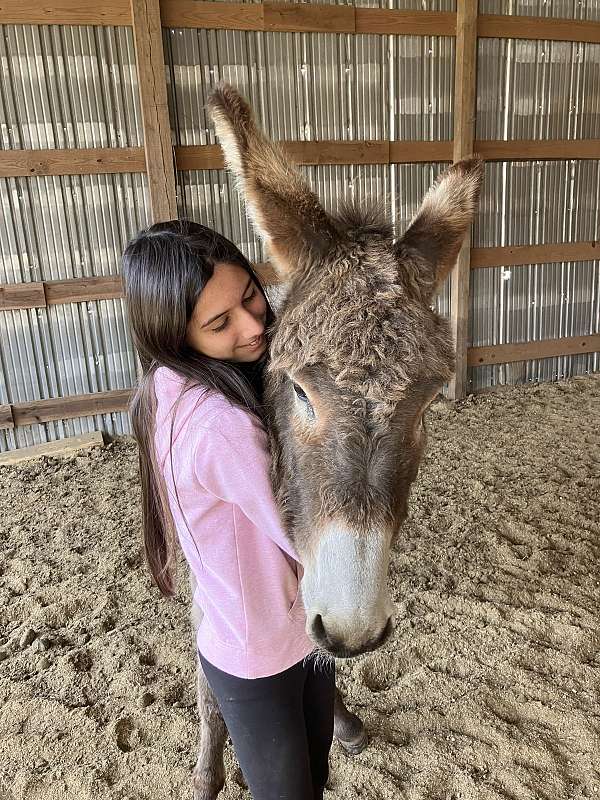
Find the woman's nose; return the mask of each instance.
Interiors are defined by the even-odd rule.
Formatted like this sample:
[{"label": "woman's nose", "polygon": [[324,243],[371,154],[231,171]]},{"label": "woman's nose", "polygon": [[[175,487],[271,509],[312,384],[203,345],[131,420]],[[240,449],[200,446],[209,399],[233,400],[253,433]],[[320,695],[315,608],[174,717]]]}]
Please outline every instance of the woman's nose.
[{"label": "woman's nose", "polygon": [[242,329],[244,338],[249,340],[259,336],[262,334],[264,327],[262,320],[248,311],[245,311],[245,316]]}]

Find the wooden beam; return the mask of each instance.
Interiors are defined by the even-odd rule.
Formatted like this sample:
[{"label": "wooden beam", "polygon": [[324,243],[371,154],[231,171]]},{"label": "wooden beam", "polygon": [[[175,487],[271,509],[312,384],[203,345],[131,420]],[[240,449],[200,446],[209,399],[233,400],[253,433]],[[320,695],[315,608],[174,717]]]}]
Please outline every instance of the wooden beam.
[{"label": "wooden beam", "polygon": [[338,5],[329,5],[325,6],[312,3],[283,3],[267,1],[263,3],[264,15],[264,26],[263,30],[271,32],[311,32],[334,33],[355,33],[355,10],[352,6]]},{"label": "wooden beam", "polygon": [[[108,148],[104,149],[88,149],[22,150],[0,151],[0,177],[71,174],[76,175],[145,172],[147,167],[144,148]],[[318,141],[286,141],[282,143],[297,164],[365,164],[450,162],[452,158],[453,141],[356,141],[322,140]],[[477,140],[473,151],[488,161],[591,159],[600,159],[600,139],[588,140],[531,140],[493,141]],[[220,145],[179,146],[175,148],[177,170],[224,169],[224,163]],[[161,175],[162,166],[153,163],[157,175]]]},{"label": "wooden beam", "polygon": [[[453,158],[454,162],[473,155],[474,147],[476,90],[477,38],[477,0],[457,0],[457,18],[455,60],[455,98]],[[451,277],[451,326],[456,355],[456,363],[455,374],[449,384],[449,398],[456,400],[463,398],[467,390],[467,358],[469,313],[470,257],[470,230],[461,249]]]},{"label": "wooden beam", "polygon": [[488,38],[511,38],[533,40],[547,40],[600,43],[600,22],[556,18],[503,15],[482,15],[478,17],[477,32],[479,37]]},{"label": "wooden beam", "polygon": [[43,175],[78,175],[145,172],[144,148],[135,148],[61,149],[35,150],[8,150],[0,151],[0,177],[38,176]]},{"label": "wooden beam", "polygon": [[[333,33],[353,32],[387,35],[455,35],[456,15],[450,12],[436,12],[305,4],[210,2],[198,0],[161,0],[162,25],[166,27],[242,30],[275,30],[290,31],[323,30]],[[126,0],[105,0],[100,4],[82,3],[78,0],[47,0],[42,4],[29,0],[0,0],[0,17],[4,24],[61,25],[95,25],[126,26],[132,24],[130,3]],[[480,37],[567,41],[600,43],[600,23],[593,21],[560,19],[507,15],[479,15],[477,32]]]},{"label": "wooden beam", "polygon": [[123,283],[120,275],[103,276],[49,281],[44,284],[46,301],[47,305],[54,305],[63,304],[67,302],[71,303],[95,301],[100,300],[115,299],[123,297]]},{"label": "wooden beam", "polygon": [[526,246],[471,248],[471,269],[532,264],[557,263],[600,260],[600,242],[593,241],[589,242],[560,243]]},{"label": "wooden beam", "polygon": [[106,413],[127,411],[131,390],[116,390],[92,394],[70,396],[31,401],[23,403],[12,404],[12,414],[15,426],[36,424],[54,420],[97,415]]},{"label": "wooden beam", "polygon": [[0,406],[0,429],[13,429],[15,425],[12,412],[12,406],[5,404]]},{"label": "wooden beam", "polygon": [[177,210],[174,161],[166,88],[165,64],[162,41],[162,33],[159,0],[131,0],[131,9],[143,122],[146,164],[152,223],[177,218]]},{"label": "wooden beam", "polygon": [[[296,164],[310,165],[325,164],[374,164],[452,161],[452,141],[357,141],[321,140],[319,141],[280,141]],[[175,147],[177,170],[224,169],[224,161],[220,145],[198,145]]]},{"label": "wooden beam", "polygon": [[9,310],[33,308],[47,305],[46,304],[43,282],[27,282],[29,283],[5,284],[0,285],[0,310]]},{"label": "wooden beam", "polygon": [[52,25],[79,25],[124,26],[131,25],[131,16],[128,0],[103,0],[97,3],[85,2],[78,0],[44,0],[40,2],[36,0],[0,0],[0,19],[3,24]]},{"label": "wooden beam", "polygon": [[513,140],[509,141],[495,140],[476,141],[475,152],[486,161],[536,160],[593,159],[600,159],[600,139],[576,139],[572,140]]},{"label": "wooden beam", "polygon": [[394,35],[454,36],[456,32],[456,13],[450,12],[412,11],[377,8],[356,7],[356,33]]},{"label": "wooden beam", "polygon": [[199,0],[160,0],[162,26],[170,28],[219,29],[234,30],[244,30],[259,31],[264,30],[264,8],[262,3],[206,2]]},{"label": "wooden beam", "polygon": [[104,446],[104,438],[101,431],[79,436],[70,437],[10,451],[6,453],[0,454],[0,466],[12,465],[37,458],[46,457],[56,457],[69,456],[82,450],[88,450],[94,447]]},{"label": "wooden beam", "polygon": [[453,145],[452,141],[390,141],[390,163],[414,163],[451,162]]},{"label": "wooden beam", "polygon": [[519,361],[525,361],[558,356],[567,356],[600,351],[600,334],[593,334],[588,336],[532,341],[528,342],[469,348],[468,363],[471,367]]},{"label": "wooden beam", "polygon": [[[0,285],[0,310],[11,310],[40,307],[68,303],[86,302],[120,298],[124,295],[121,275],[101,276],[58,280],[41,283],[21,283]],[[528,246],[472,248],[470,252],[470,268],[474,269],[521,265],[586,261],[600,261],[600,242],[590,242],[560,243]],[[261,281],[266,286],[279,284],[280,280],[273,266],[267,262],[254,265]]]}]

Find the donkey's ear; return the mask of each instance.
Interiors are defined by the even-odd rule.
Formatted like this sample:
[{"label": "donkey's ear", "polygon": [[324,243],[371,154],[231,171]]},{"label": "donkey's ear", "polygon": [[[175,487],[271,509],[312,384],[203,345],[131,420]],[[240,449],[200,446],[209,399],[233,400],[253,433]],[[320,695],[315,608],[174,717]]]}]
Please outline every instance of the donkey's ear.
[{"label": "donkey's ear", "polygon": [[281,279],[288,280],[314,258],[323,254],[337,237],[337,232],[332,221],[280,146],[268,139],[258,128],[249,105],[233,87],[227,84],[220,84],[209,97],[208,108],[224,153],[226,165],[236,178],[237,187],[245,201],[249,216],[268,248]]},{"label": "donkey's ear", "polygon": [[416,277],[421,293],[429,300],[454,266],[476,208],[483,179],[484,163],[478,159],[472,158],[458,161],[443,173],[425,197],[418,212],[406,232],[395,245],[396,253],[401,262],[413,259],[418,254],[419,270]]}]

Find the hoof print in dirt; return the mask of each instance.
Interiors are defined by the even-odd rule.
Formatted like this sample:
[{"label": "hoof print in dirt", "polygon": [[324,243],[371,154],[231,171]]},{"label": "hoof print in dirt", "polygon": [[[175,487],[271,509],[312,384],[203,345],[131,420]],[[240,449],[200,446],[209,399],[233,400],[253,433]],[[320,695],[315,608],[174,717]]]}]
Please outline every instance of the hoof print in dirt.
[{"label": "hoof print in dirt", "polygon": [[115,734],[117,747],[123,752],[131,752],[140,742],[140,735],[139,731],[135,726],[132,720],[128,718],[122,718],[115,723]]}]

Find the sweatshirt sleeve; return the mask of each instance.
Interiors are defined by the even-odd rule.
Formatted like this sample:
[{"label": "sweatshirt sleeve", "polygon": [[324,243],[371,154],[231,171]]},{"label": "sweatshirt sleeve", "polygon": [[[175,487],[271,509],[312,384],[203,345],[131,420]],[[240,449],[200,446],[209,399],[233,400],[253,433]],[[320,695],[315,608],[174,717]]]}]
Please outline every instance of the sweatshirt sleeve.
[{"label": "sweatshirt sleeve", "polygon": [[196,478],[205,489],[219,499],[237,505],[250,521],[293,559],[299,563],[298,556],[292,544],[285,535],[270,480],[270,459],[267,434],[251,414],[234,407],[222,408],[212,419],[210,424],[202,425],[194,456],[194,467]]}]

